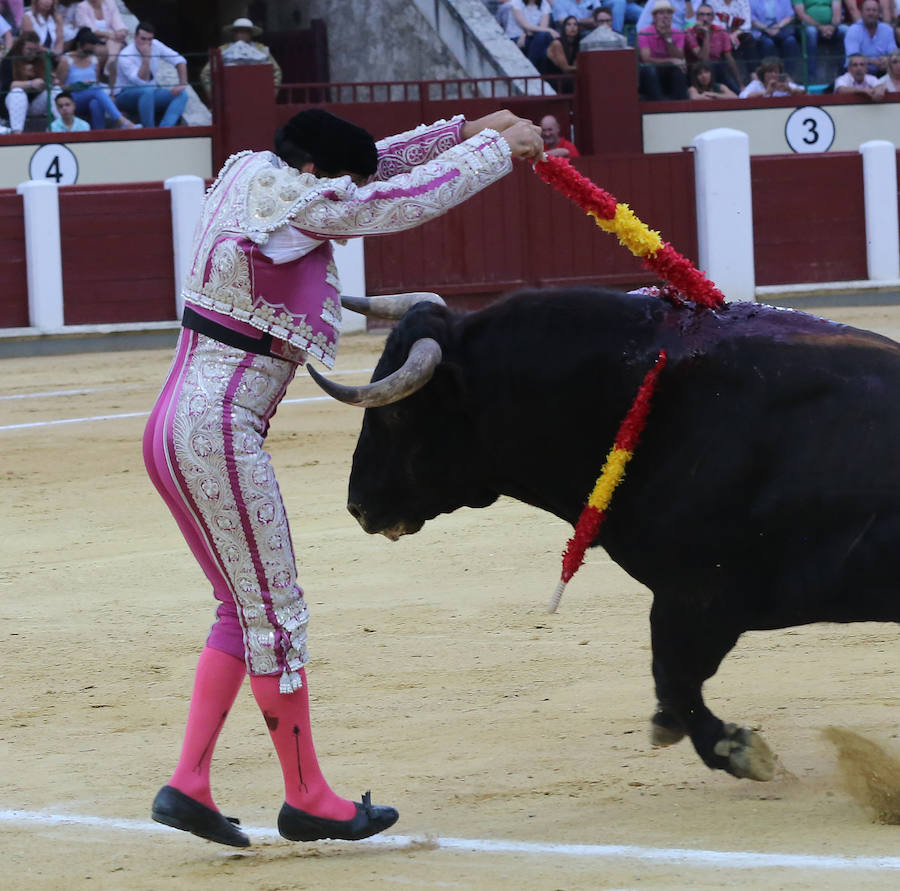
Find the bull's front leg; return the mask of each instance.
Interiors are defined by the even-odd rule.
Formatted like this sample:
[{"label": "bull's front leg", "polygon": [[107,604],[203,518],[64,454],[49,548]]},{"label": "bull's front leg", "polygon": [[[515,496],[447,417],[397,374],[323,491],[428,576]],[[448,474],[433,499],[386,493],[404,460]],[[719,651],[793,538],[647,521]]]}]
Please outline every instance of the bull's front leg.
[{"label": "bull's front leg", "polygon": [[746,728],[722,721],[709,710],[702,697],[702,684],[715,673],[724,656],[732,649],[741,633],[730,630],[724,617],[711,616],[702,611],[691,610],[688,617],[683,610],[671,609],[655,599],[651,614],[651,629],[653,653],[653,671],[659,707],[651,720],[651,740],[654,745],[669,745],[679,741],[685,734],[689,736],[698,754],[708,767],[723,770],[735,776],[763,781],[773,779],[775,766],[774,756],[761,736]]}]

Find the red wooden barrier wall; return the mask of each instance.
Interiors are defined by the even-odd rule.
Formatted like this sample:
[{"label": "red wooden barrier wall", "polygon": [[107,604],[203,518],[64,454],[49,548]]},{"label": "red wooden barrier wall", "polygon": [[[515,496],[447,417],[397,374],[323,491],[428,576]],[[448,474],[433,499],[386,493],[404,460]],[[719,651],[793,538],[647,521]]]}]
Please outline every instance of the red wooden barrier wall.
[{"label": "red wooden barrier wall", "polygon": [[13,189],[0,190],[0,327],[25,327],[29,325],[28,308],[27,275],[25,253],[25,236],[23,210],[23,199]]},{"label": "red wooden barrier wall", "polygon": [[66,325],[175,320],[173,256],[170,195],[161,182],[108,186],[66,186],[59,189],[62,266],[64,297],[64,320]]},{"label": "red wooden barrier wall", "polygon": [[[453,298],[457,304],[474,306],[505,291],[526,285],[545,286],[586,283],[625,287],[655,280],[614,237],[600,230],[582,211],[537,178],[527,164],[517,164],[512,174],[445,216],[408,232],[365,240],[368,291],[373,294],[407,290],[433,290]],[[142,184],[60,188],[60,208],[66,325],[175,320],[170,196],[161,183]],[[854,152],[810,156],[781,155],[751,158],[756,276],[758,285],[857,280],[867,278],[861,157]],[[692,152],[650,155],[605,155],[582,158],[574,163],[589,179],[611,192],[683,254],[696,262],[697,254]],[[22,198],[11,190],[0,190],[0,328],[28,326],[27,289]]]},{"label": "red wooden barrier wall", "polygon": [[751,157],[751,177],[753,197],[754,253],[757,285],[863,280],[867,278],[866,236],[862,182],[862,157],[857,153],[831,153],[820,155],[784,155]]},{"label": "red wooden barrier wall", "polygon": [[[542,182],[526,164],[518,164],[512,174],[448,214],[421,227],[391,236],[367,238],[365,248],[367,284],[371,295],[402,290],[432,290],[442,294],[492,296],[514,287],[590,283],[614,286],[640,284],[655,280],[613,236],[604,232],[573,203]],[[644,222],[656,229],[682,253],[696,261],[697,254],[693,159],[689,153],[659,155],[607,156],[578,159],[576,165],[583,174],[630,206]]]}]

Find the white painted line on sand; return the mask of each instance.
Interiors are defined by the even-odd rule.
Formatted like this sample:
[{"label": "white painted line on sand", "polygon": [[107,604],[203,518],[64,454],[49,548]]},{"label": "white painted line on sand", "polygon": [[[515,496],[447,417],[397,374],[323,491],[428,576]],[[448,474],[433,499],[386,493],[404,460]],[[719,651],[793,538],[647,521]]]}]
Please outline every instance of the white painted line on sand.
[{"label": "white painted line on sand", "polygon": [[79,395],[84,395],[93,393],[113,390],[120,391],[137,389],[136,385],[121,386],[117,385],[108,385],[99,387],[27,393],[5,394],[0,394],[0,400],[9,400],[52,397]]},{"label": "white painted line on sand", "polygon": [[98,421],[124,419],[150,415],[148,411],[143,412],[138,412],[118,414],[102,415],[74,418],[58,419],[0,426],[0,431],[17,430],[87,422]]},{"label": "white painted line on sand", "polygon": [[[746,851],[724,851],[676,848],[661,848],[633,845],[602,845],[524,842],[510,840],[416,837],[401,835],[380,835],[353,844],[367,844],[387,848],[421,850],[430,848],[481,853],[574,857],[631,860],[695,867],[731,868],[735,869],[794,868],[808,870],[900,870],[900,856],[884,856],[825,855]],[[29,824],[44,826],[76,826],[119,831],[150,833],[173,832],[170,828],[151,822],[71,814],[55,814],[37,811],[0,810],[0,822],[22,825]],[[243,826],[252,840],[269,841],[281,839],[276,831],[268,828]],[[316,842],[332,845],[342,842]]]},{"label": "white painted line on sand", "polygon": [[[138,412],[100,415],[20,423],[0,426],[0,432],[5,431],[27,429],[69,424],[125,419],[150,415],[148,411]],[[14,394],[0,395],[0,400],[20,399],[87,394],[115,388],[107,387],[99,387],[91,389],[82,389],[25,394]],[[316,396],[314,397],[301,397],[290,399],[283,399],[280,405],[303,404],[321,402],[334,401],[330,396]],[[355,369],[334,373],[329,377],[337,377],[349,375],[371,374],[372,369]],[[134,389],[137,387],[129,387],[125,389]]]},{"label": "white painted line on sand", "polygon": [[[58,425],[126,419],[138,417],[149,417],[149,411],[138,412],[101,415],[30,422],[0,426],[0,432],[5,431],[54,426]],[[340,404],[329,396],[319,396],[282,400],[281,405],[302,404],[320,402],[331,402],[336,405]]]}]

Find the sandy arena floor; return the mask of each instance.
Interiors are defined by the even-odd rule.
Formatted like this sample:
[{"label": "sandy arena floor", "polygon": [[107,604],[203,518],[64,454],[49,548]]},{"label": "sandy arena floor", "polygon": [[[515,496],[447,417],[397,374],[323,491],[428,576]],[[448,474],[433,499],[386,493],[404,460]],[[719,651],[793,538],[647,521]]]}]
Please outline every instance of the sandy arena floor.
[{"label": "sandy arena floor", "polygon": [[[171,359],[167,350],[1,360],[0,441],[5,506],[0,521],[0,627],[3,700],[0,710],[0,889],[340,889],[365,886],[481,889],[900,888],[900,826],[880,825],[842,786],[835,748],[821,736],[829,724],[851,729],[900,756],[900,641],[894,625],[819,626],[745,635],[706,690],[718,715],[759,729],[780,758],[777,778],[765,785],[707,771],[688,744],[652,750],[647,731],[654,700],[649,668],[648,593],[597,550],[569,586],[558,614],[545,614],[570,527],[508,499],[485,511],[459,511],[396,543],[363,534],[344,508],[348,470],[362,415],[354,409],[323,400],[306,374],[299,375],[273,425],[270,444],[291,518],[301,575],[312,608],[310,685],[318,750],[331,785],[352,798],[371,786],[374,800],[397,806],[402,818],[390,833],[371,842],[296,844],[279,839],[273,828],[282,797],[280,771],[247,684],[222,735],[214,766],[214,792],[223,811],[240,816],[254,842],[246,851],[220,847],[150,822],[149,803],[177,760],[194,664],[214,612],[208,586],[144,473],[139,447],[143,424]],[[346,383],[366,379],[384,338],[361,335],[344,339],[339,367]],[[827,315],[900,338],[900,307],[829,310]]]}]

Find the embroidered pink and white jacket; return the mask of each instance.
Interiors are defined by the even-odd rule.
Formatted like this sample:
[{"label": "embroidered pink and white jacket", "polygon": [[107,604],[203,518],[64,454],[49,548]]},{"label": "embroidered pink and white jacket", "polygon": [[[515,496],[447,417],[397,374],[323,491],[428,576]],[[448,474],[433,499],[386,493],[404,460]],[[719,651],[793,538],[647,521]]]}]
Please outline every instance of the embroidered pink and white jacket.
[{"label": "embroidered pink and white jacket", "polygon": [[502,177],[511,169],[509,146],[493,129],[461,141],[464,118],[459,116],[378,141],[378,169],[374,182],[360,188],[347,176],[327,180],[297,171],[270,152],[244,152],[230,157],[205,197],[193,244],[193,261],[182,291],[187,305],[203,315],[242,333],[273,335],[273,353],[296,362],[311,354],[330,369],[334,363],[341,324],[340,286],[329,240],[400,232],[435,218]]}]

